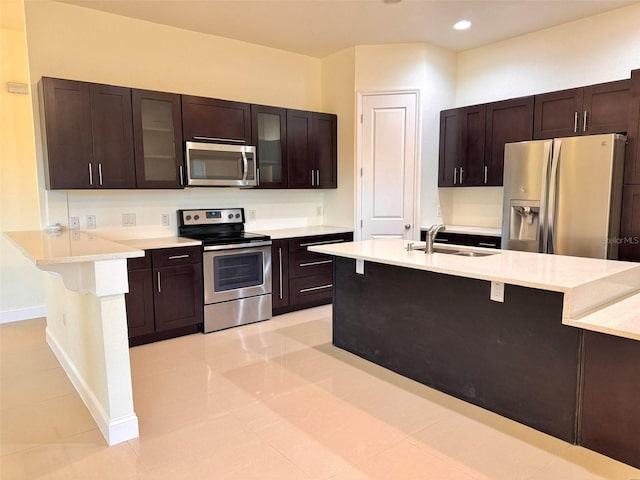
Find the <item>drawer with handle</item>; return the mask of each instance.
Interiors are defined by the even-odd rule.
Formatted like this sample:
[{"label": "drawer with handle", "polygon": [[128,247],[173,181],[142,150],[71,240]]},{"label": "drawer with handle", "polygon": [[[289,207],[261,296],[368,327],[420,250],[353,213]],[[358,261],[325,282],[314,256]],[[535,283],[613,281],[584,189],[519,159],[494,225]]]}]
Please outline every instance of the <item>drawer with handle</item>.
[{"label": "drawer with handle", "polygon": [[145,251],[145,256],[141,257],[131,258],[127,259],[127,267],[128,271],[141,270],[147,269],[151,268],[151,255],[150,251]]},{"label": "drawer with handle", "polygon": [[337,234],[331,234],[296,238],[289,240],[289,249],[290,253],[295,253],[303,251],[307,251],[308,247],[313,246],[338,243],[353,241],[353,233],[339,233]]},{"label": "drawer with handle", "polygon": [[308,276],[290,279],[290,302],[292,305],[297,304],[305,304],[317,302],[321,302],[327,300],[331,300],[333,293],[332,274]]},{"label": "drawer with handle", "polygon": [[298,252],[290,255],[289,264],[289,276],[293,278],[312,275],[332,274],[333,261],[331,256],[321,254],[313,252]]},{"label": "drawer with handle", "polygon": [[168,248],[152,250],[152,262],[154,268],[168,266],[198,263],[202,263],[202,248],[199,246],[192,246],[190,247],[184,247]]}]

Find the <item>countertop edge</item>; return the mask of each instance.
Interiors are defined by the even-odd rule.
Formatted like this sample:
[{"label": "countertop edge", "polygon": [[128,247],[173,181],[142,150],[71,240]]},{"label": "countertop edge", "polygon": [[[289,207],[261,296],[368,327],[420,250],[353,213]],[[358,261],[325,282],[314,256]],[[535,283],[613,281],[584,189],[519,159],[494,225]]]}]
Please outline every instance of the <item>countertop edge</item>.
[{"label": "countertop edge", "polygon": [[272,240],[276,240],[290,238],[295,238],[321,235],[325,235],[354,232],[354,227],[344,227],[324,225],[317,225],[319,226],[296,227],[277,229],[259,229],[247,228],[247,231],[270,236]]}]

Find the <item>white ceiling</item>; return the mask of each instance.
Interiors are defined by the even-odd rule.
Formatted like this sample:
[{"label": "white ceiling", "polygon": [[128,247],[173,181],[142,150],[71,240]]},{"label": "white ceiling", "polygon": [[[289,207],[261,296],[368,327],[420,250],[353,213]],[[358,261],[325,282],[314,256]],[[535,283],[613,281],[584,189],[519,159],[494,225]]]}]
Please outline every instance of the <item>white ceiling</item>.
[{"label": "white ceiling", "polygon": [[[386,4],[379,0],[117,0],[58,0],[63,2],[199,32],[225,37],[321,58],[342,49],[356,45],[414,42],[425,42],[457,51],[466,50],[604,12],[638,2],[626,0],[532,0],[522,1],[500,0],[405,0],[396,4]],[[474,22],[470,30],[459,32],[452,29],[453,23],[464,18]]]}]

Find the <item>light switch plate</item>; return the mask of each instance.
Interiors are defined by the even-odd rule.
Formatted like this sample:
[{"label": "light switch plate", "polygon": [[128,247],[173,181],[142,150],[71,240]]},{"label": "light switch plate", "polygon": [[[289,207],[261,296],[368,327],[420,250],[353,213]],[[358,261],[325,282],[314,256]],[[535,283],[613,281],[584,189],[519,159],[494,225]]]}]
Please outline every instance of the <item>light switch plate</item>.
[{"label": "light switch plate", "polygon": [[500,282],[496,282],[492,281],[491,283],[491,287],[490,300],[498,302],[504,302],[504,283]]},{"label": "light switch plate", "polygon": [[80,228],[79,221],[79,217],[77,216],[73,216],[69,218],[69,227],[71,230],[75,230]]},{"label": "light switch plate", "polygon": [[86,220],[87,229],[95,229],[96,227],[96,216],[94,215],[87,215]]}]

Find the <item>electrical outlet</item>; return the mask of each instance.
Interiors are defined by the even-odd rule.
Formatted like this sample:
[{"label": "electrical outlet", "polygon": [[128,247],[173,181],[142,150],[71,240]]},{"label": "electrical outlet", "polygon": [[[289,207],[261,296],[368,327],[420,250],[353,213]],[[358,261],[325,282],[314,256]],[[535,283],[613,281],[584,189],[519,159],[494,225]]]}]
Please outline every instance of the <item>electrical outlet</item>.
[{"label": "electrical outlet", "polygon": [[134,213],[126,213],[122,214],[122,225],[125,226],[135,226],[136,224],[136,214]]},{"label": "electrical outlet", "polygon": [[443,217],[442,216],[442,210],[440,205],[438,203],[436,211],[436,216],[439,218]]},{"label": "electrical outlet", "polygon": [[87,215],[86,220],[87,229],[95,229],[96,227],[96,216],[94,215]]},{"label": "electrical outlet", "polygon": [[73,216],[69,218],[69,228],[73,230],[76,230],[80,228],[79,216]]},{"label": "electrical outlet", "polygon": [[256,211],[254,210],[248,210],[247,213],[248,220],[255,220],[256,218]]},{"label": "electrical outlet", "polygon": [[161,214],[161,225],[164,226],[169,226],[170,224],[169,214]]},{"label": "electrical outlet", "polygon": [[504,283],[500,282],[496,282],[492,281],[491,284],[490,300],[498,302],[504,302]]}]

